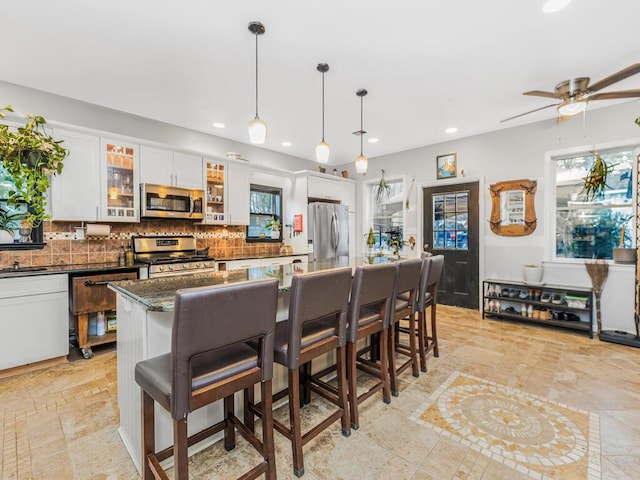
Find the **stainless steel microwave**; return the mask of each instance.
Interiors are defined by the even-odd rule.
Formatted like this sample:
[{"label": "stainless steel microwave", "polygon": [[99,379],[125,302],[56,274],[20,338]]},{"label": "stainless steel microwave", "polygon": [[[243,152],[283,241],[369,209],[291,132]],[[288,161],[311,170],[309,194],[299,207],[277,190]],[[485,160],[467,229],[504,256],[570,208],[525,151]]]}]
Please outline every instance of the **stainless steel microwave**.
[{"label": "stainless steel microwave", "polygon": [[140,185],[141,193],[141,218],[163,218],[178,219],[201,220],[204,218],[204,190],[143,183]]}]

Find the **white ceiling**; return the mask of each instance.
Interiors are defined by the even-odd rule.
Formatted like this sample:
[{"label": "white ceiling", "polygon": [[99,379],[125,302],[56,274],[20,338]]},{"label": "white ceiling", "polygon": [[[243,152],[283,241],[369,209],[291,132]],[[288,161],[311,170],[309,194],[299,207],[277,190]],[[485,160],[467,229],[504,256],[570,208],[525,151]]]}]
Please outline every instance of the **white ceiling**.
[{"label": "white ceiling", "polygon": [[[260,39],[260,115],[268,124],[267,148],[312,160],[321,135],[321,74],[315,70],[319,61],[331,65],[326,77],[326,139],[332,146],[331,164],[351,162],[359,152],[359,138],[351,134],[360,128],[358,88],[366,88],[364,129],[381,140],[376,144],[364,143],[365,154],[371,157],[554,117],[554,107],[501,125],[500,120],[554,102],[549,99],[523,96],[522,92],[535,89],[552,90],[559,81],[586,75],[594,82],[640,60],[638,33],[640,0],[575,0],[565,9],[552,15],[541,12],[543,0],[395,0],[326,0],[322,1],[272,0],[213,1],[209,0],[113,0],[105,1],[67,0],[0,1],[3,42],[0,79],[115,109],[248,143],[247,123],[254,115],[254,37],[247,28],[249,21],[262,21],[267,31]],[[640,89],[640,74],[603,90]],[[613,104],[611,100],[590,103],[589,109]],[[444,129],[455,125],[460,131],[448,136]],[[226,129],[213,129],[212,122],[225,122]],[[291,141],[292,147],[281,147],[282,141]],[[10,98],[0,98],[1,104],[12,103]]]}]

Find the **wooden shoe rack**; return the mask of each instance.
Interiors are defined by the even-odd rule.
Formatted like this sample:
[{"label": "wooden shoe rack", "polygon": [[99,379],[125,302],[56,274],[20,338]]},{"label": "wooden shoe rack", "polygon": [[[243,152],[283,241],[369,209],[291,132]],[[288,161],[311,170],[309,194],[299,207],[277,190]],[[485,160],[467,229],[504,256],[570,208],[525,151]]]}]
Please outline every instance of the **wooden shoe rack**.
[{"label": "wooden shoe rack", "polygon": [[496,318],[520,322],[533,323],[579,331],[587,333],[593,339],[594,325],[595,319],[593,310],[594,300],[592,288],[557,285],[538,284],[534,285],[510,280],[488,279],[483,281],[482,318]]}]

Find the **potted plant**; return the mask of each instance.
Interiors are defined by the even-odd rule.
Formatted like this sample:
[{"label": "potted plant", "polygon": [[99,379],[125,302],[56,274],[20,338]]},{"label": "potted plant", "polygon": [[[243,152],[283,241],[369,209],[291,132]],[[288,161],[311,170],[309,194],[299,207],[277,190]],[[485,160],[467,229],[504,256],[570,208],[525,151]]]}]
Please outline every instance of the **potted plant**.
[{"label": "potted plant", "polygon": [[[44,130],[46,121],[43,117],[35,115],[27,115],[28,120],[24,127],[12,128],[5,124],[0,124],[0,159],[3,167],[14,183],[15,189],[11,190],[8,195],[7,204],[14,207],[23,202],[29,206],[29,211],[24,217],[24,223],[30,227],[37,226],[44,220],[51,217],[46,213],[46,191],[49,186],[49,175],[61,174],[63,167],[63,161],[68,154],[68,150],[61,146],[62,141],[57,141]],[[5,112],[13,112],[11,104],[0,110],[0,118],[5,118]]]},{"label": "potted plant", "polygon": [[0,243],[13,243],[14,239],[14,232],[20,225],[20,221],[23,217],[23,213],[12,212],[0,206]]},{"label": "potted plant", "polygon": [[271,230],[271,238],[274,239],[280,239],[281,222],[274,217],[272,216],[270,220],[265,224],[264,228]]}]

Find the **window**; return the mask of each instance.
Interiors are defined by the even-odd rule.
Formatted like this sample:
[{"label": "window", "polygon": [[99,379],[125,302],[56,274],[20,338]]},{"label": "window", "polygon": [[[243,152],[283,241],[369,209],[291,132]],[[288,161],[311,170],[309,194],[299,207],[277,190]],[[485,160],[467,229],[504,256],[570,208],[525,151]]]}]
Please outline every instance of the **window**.
[{"label": "window", "polygon": [[372,248],[372,252],[380,252],[393,251],[393,242],[399,242],[402,246],[404,239],[404,214],[405,206],[403,178],[390,178],[385,180],[389,188],[381,193],[378,180],[367,183],[365,215],[365,232],[364,245],[367,249],[368,235],[371,227],[373,230],[374,244]]},{"label": "window", "polygon": [[468,229],[469,191],[462,191],[443,194],[433,195],[432,199],[433,209],[432,215],[433,229],[433,249],[458,250],[468,250]]},{"label": "window", "polygon": [[250,188],[250,222],[247,228],[246,235],[247,242],[278,242],[282,241],[282,229],[268,228],[273,221],[282,221],[282,190],[277,188],[252,184]]},{"label": "window", "polygon": [[612,259],[612,249],[621,243],[625,247],[632,247],[634,243],[633,166],[636,153],[629,147],[608,151],[600,151],[601,157],[608,165],[613,167],[607,178],[607,188],[590,200],[586,199],[583,189],[584,180],[595,158],[590,152],[566,158],[553,159],[552,166],[555,179],[555,203],[556,213],[555,236],[555,257],[563,259],[589,259],[593,258]]},{"label": "window", "polygon": [[[14,190],[13,182],[10,176],[0,164],[0,208],[9,214],[17,218],[10,223],[9,227],[14,230],[14,241],[18,241],[20,238],[19,230],[20,226],[19,214],[26,212],[26,205],[24,204],[17,206],[8,206],[6,202],[9,192]],[[30,242],[34,242],[41,244],[43,240],[43,227],[41,223],[38,227],[33,228],[29,236]],[[25,247],[25,242],[20,245]],[[5,248],[11,248],[6,245]],[[43,248],[41,247],[34,247],[35,248]]]}]

